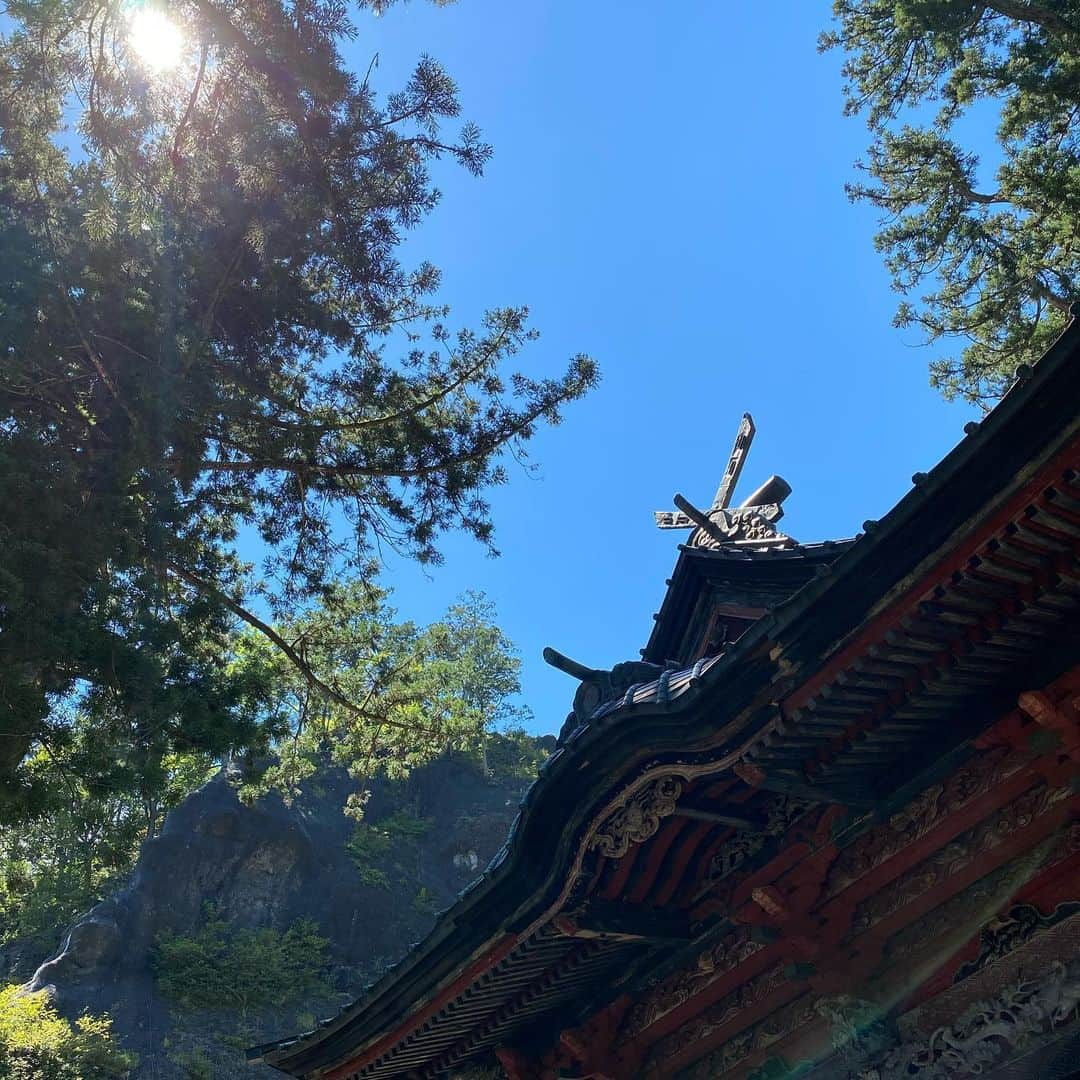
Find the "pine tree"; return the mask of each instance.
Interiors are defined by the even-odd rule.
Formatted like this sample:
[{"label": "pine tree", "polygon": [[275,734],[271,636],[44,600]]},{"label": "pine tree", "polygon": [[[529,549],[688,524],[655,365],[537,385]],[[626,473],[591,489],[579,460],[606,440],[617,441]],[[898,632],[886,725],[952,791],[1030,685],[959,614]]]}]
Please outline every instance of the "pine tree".
[{"label": "pine tree", "polygon": [[[822,36],[823,48],[841,47],[849,53],[844,66],[848,114],[865,113],[873,139],[863,167],[869,180],[849,186],[851,197],[875,205],[884,215],[877,240],[898,291],[913,297],[900,304],[896,324],[919,327],[930,342],[943,338],[968,342],[960,352],[932,364],[932,381],[946,393],[985,404],[1003,393],[1018,365],[1036,360],[1065,324],[1071,302],[1080,299],[1080,8],[1078,0],[835,0],[836,29]],[[997,147],[987,163],[965,141],[965,121],[988,112],[997,113]]]},{"label": "pine tree", "polygon": [[[379,99],[371,75],[348,70],[339,46],[356,31],[341,0],[177,0],[166,7],[109,0],[8,0],[0,50],[0,334],[6,353],[0,373],[0,537],[0,814],[34,806],[28,754],[62,748],[72,708],[94,720],[102,738],[165,752],[221,754],[266,742],[251,698],[261,692],[228,657],[238,622],[268,637],[306,679],[318,681],[299,648],[273,629],[347,573],[371,579],[379,551],[391,547],[425,562],[439,559],[439,534],[460,527],[490,546],[493,532],[484,490],[505,479],[501,460],[596,382],[594,365],[579,355],[559,378],[534,378],[507,369],[510,358],[533,336],[524,308],[493,309],[477,329],[452,330],[437,299],[438,269],[400,263],[397,244],[439,200],[428,168],[442,158],[479,174],[490,152],[473,125],[459,125],[456,86],[436,62],[423,57],[404,88]],[[258,582],[232,551],[240,529],[258,535],[271,553],[266,576]]]}]

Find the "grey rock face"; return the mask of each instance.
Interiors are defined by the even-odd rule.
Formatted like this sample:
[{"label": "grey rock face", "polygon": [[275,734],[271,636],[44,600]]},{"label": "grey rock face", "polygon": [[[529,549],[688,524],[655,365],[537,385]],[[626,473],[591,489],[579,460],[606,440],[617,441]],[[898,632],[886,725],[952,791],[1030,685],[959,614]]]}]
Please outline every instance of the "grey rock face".
[{"label": "grey rock face", "polygon": [[[469,762],[442,760],[416,772],[406,784],[377,783],[364,818],[374,826],[397,811],[438,824],[388,856],[395,871],[377,883],[364,876],[346,847],[356,825],[340,811],[353,784],[342,771],[329,771],[290,807],[274,796],[243,806],[223,775],[217,776],[170,814],[160,835],[145,844],[128,885],[75,922],[64,935],[58,952],[37,969],[29,986],[50,991],[62,1011],[73,1017],[86,1009],[110,1012],[122,1041],[142,1056],[138,1076],[162,1080],[198,1075],[176,1050],[192,1027],[229,1033],[230,1018],[183,1018],[157,993],[152,966],[155,942],[163,934],[190,934],[201,925],[208,902],[231,928],[287,928],[300,917],[315,921],[329,942],[335,988],[350,997],[426,932],[434,915],[483,868],[505,838],[524,784],[520,779],[494,781]],[[244,1065],[235,1039],[218,1054],[211,1045],[209,1075],[253,1077],[259,1072]],[[246,1031],[270,1038],[296,1031],[296,1006],[279,1014],[245,1018]],[[310,1003],[315,1016],[334,1010],[336,1001]]]}]

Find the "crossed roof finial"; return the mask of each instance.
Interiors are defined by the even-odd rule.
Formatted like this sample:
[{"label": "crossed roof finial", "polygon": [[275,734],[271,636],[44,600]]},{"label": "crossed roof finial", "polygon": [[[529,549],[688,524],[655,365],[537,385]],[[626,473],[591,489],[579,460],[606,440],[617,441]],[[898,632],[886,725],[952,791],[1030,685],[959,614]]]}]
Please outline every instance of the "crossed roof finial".
[{"label": "crossed roof finial", "polygon": [[693,528],[689,543],[691,547],[715,548],[721,545],[738,544],[745,546],[788,546],[795,542],[775,529],[775,524],[783,515],[782,502],[791,492],[790,484],[774,474],[736,509],[728,509],[756,431],[751,414],[744,413],[738,429],[734,445],[710,509],[704,513],[677,492],[673,498],[677,511],[655,511],[656,525],[661,528]]}]

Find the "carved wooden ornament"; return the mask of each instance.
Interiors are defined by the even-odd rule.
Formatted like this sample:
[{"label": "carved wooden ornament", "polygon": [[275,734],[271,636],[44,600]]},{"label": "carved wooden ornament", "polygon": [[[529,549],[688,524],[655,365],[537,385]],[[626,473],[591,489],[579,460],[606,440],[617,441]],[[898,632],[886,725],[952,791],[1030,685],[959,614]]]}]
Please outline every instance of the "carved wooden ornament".
[{"label": "carved wooden ornament", "polygon": [[617,859],[625,855],[631,844],[638,844],[656,834],[663,819],[671,815],[683,790],[683,783],[674,777],[662,777],[632,795],[610,815],[590,841],[590,848],[605,857]]}]

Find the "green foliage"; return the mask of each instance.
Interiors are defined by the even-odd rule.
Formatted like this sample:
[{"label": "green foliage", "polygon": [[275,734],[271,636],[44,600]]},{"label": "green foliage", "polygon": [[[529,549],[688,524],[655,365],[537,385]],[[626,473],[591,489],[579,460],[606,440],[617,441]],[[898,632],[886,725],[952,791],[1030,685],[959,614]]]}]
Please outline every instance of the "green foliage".
[{"label": "green foliage", "polygon": [[[452,746],[480,761],[482,746],[493,746],[496,759],[527,756],[528,735],[490,735],[487,725],[526,714],[514,705],[520,663],[510,643],[494,624],[494,611],[480,595],[469,595],[431,628],[397,622],[382,590],[356,585],[334,589],[333,597],[287,627],[294,640],[303,641],[309,660],[330,685],[367,702],[362,717],[320,696],[267,644],[254,636],[242,642],[232,663],[248,669],[243,677],[273,688],[266,700],[267,724],[286,733],[277,762],[267,772],[249,779],[242,793],[251,798],[274,786],[292,798],[321,766],[333,761],[349,767],[360,780],[379,770],[398,778]],[[156,833],[166,812],[209,778],[215,766],[207,754],[165,754],[155,760],[131,759],[131,747],[103,744],[92,720],[77,714],[69,725],[65,741],[52,752],[42,748],[23,766],[48,811],[0,832],[0,945],[19,938],[19,974],[27,974],[57,945],[63,928],[122,881],[136,858],[141,843]],[[416,842],[431,824],[400,810],[375,826],[360,825],[349,844],[364,884],[389,891],[415,871]],[[353,810],[359,814],[363,799],[353,799]]]},{"label": "green foliage", "polygon": [[434,819],[417,817],[403,809],[399,809],[381,822],[376,826],[389,836],[392,845],[400,844],[413,845],[417,843],[430,832],[434,824]]},{"label": "green foliage", "polygon": [[365,821],[356,825],[351,836],[346,845],[347,851],[358,866],[365,867],[382,858],[389,852],[391,846],[389,834],[379,826]]},{"label": "green foliage", "polygon": [[319,996],[329,996],[332,990],[326,980],[327,940],[319,935],[316,923],[300,919],[282,933],[269,928],[231,930],[209,904],[204,924],[192,936],[166,935],[157,940],[153,964],[160,991],[186,1009],[235,1009],[244,1014],[251,1008],[284,1005]]},{"label": "green foliage", "polygon": [[[232,663],[239,623],[264,636],[312,689],[352,716],[366,717],[367,701],[340,695],[309,664],[307,648],[255,612],[287,624],[345,575],[371,581],[383,549],[434,562],[445,530],[460,528],[490,547],[494,533],[485,493],[505,479],[503,454],[520,455],[533,434],[597,381],[593,363],[579,355],[554,379],[513,371],[513,358],[534,336],[524,308],[495,307],[475,329],[453,329],[436,297],[440,272],[426,261],[402,266],[397,246],[439,201],[431,171],[441,158],[479,174],[490,152],[474,125],[458,125],[457,87],[433,60],[422,58],[403,87],[385,96],[344,64],[339,45],[356,30],[340,0],[220,4],[178,0],[166,6],[187,42],[174,70],[152,73],[132,49],[129,5],[85,0],[7,4],[0,36],[0,320],[0,502],[5,508],[0,593],[0,813],[43,813],[39,777],[26,767],[39,748],[61,748],[74,710],[133,771],[151,774],[168,754],[264,752],[278,735],[263,666]],[[239,530],[258,536],[270,554],[261,580],[235,557]],[[419,722],[422,706],[401,701],[393,725]]]},{"label": "green foliage", "polygon": [[30,994],[13,985],[0,988],[0,1080],[111,1080],[128,1076],[138,1060],[134,1055],[120,1050],[115,1041],[109,1018],[86,1014],[71,1024],[58,1014],[50,1003],[46,991]]},{"label": "green foliage", "polygon": [[[102,882],[77,863],[47,857],[38,860],[20,859],[5,860],[0,867],[0,945],[18,940],[25,955],[16,973],[25,976],[43,960],[58,943],[62,929],[99,900]],[[2,846],[9,846],[6,837]]]},{"label": "green foliage", "polygon": [[362,885],[369,888],[388,890],[392,889],[392,882],[387,872],[378,868],[358,864],[358,874]]},{"label": "green foliage", "polygon": [[425,887],[421,886],[417,891],[411,902],[411,906],[414,912],[422,916],[428,916],[433,914],[439,909],[439,902],[438,897]]},{"label": "green foliage", "polygon": [[536,778],[540,767],[550,754],[550,750],[543,740],[529,733],[519,726],[513,725],[498,731],[492,732],[484,739],[480,753],[473,756],[493,779],[514,779],[530,782]]},{"label": "green foliage", "polygon": [[427,834],[434,823],[432,819],[417,818],[404,809],[398,809],[379,822],[362,821],[357,824],[346,846],[350,854],[359,864],[369,864],[387,855],[396,847],[413,845]]},{"label": "green foliage", "polygon": [[168,755],[154,765],[153,775],[138,774],[112,748],[100,746],[91,726],[80,717],[73,721],[63,746],[50,755],[43,749],[25,764],[49,812],[0,831],[0,945],[19,939],[22,975],[56,946],[63,928],[97,902],[126,875],[134,861],[141,843],[156,832],[164,813],[210,776],[211,763],[199,755]]},{"label": "green foliage", "polygon": [[[290,1012],[269,1008],[247,1015],[221,1009],[189,1011],[175,1008],[170,1015],[170,1035],[161,1042],[166,1058],[186,1080],[214,1080],[245,1077],[253,1071],[246,1061],[246,1050],[281,1033],[283,1023],[292,1027]],[[165,1070],[170,1077],[174,1075],[173,1070]]]},{"label": "green foliage", "polygon": [[[966,341],[963,351],[932,364],[932,380],[946,393],[985,403],[1005,390],[1017,365],[1035,361],[1064,325],[1070,302],[1080,298],[1080,101],[1080,1],[1056,0],[1052,3],[971,3],[966,0],[834,0],[837,29],[822,36],[822,47],[846,49],[847,112],[866,113],[873,140],[863,168],[869,180],[849,187],[851,196],[879,208],[883,221],[877,240],[898,291],[912,297],[901,304],[895,322],[919,327],[930,342],[943,338]],[[968,114],[990,110],[997,113],[997,147],[986,162],[963,140]]]},{"label": "green foliage", "polygon": [[357,866],[363,884],[388,890],[401,883],[409,880],[415,869],[415,856],[418,843],[430,830],[434,823],[432,819],[417,817],[401,807],[377,823],[364,820],[357,823],[345,847]]},{"label": "green foliage", "polygon": [[182,1051],[169,1055],[170,1060],[184,1071],[187,1080],[214,1080],[214,1071],[213,1062],[202,1048]]},{"label": "green foliage", "polygon": [[494,606],[480,593],[468,593],[441,619],[425,628],[396,620],[385,591],[357,582],[329,589],[324,599],[299,617],[282,622],[281,635],[302,644],[307,664],[334,696],[319,692],[263,638],[253,634],[243,640],[236,662],[253,679],[273,687],[274,727],[289,734],[277,744],[277,761],[245,787],[248,798],[275,787],[291,799],[326,761],[344,766],[358,779],[360,791],[349,803],[348,811],[361,816],[366,779],[379,773],[396,780],[450,749],[478,755],[494,726],[523,720],[531,714],[518,704],[520,662],[515,649],[496,624]]}]

